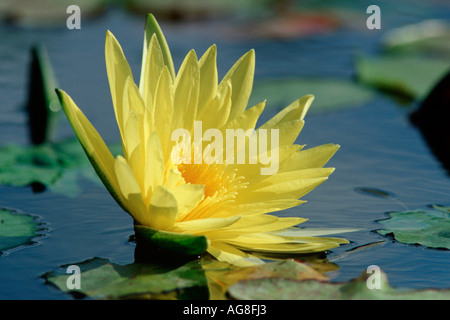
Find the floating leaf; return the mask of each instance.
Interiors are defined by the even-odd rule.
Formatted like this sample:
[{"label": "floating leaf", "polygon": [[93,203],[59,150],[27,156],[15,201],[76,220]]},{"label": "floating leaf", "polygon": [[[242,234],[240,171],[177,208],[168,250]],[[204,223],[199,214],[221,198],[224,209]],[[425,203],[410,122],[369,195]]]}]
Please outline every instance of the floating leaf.
[{"label": "floating leaf", "polygon": [[4,251],[9,250],[24,245],[33,243],[32,239],[39,235],[39,231],[43,229],[33,216],[21,213],[15,212],[11,210],[3,208],[0,208],[0,254]]},{"label": "floating leaf", "polygon": [[410,211],[394,212],[389,213],[390,218],[377,221],[383,225],[383,229],[376,231],[382,235],[392,235],[397,241],[408,244],[418,244],[432,248],[443,248],[450,249],[450,207],[433,206],[430,208]]},{"label": "floating leaf", "polygon": [[372,281],[371,277],[372,273],[363,273],[357,278],[346,283],[333,283],[329,282],[312,280],[306,281],[296,281],[280,278],[267,278],[243,281],[237,283],[229,288],[228,293],[232,298],[242,300],[350,300],[354,299],[365,300],[427,300],[450,299],[450,290],[435,290],[431,289],[423,290],[407,290],[395,289],[390,286],[384,273],[380,269],[379,280],[380,289],[374,288],[369,290],[368,281]]},{"label": "floating leaf", "polygon": [[49,272],[42,276],[47,282],[53,284],[63,292],[70,293],[77,297],[82,296],[98,299],[150,298],[167,297],[182,299],[192,299],[207,298],[208,296],[206,279],[201,264],[197,261],[192,261],[179,267],[170,269],[170,268],[154,264],[144,264],[138,263],[123,265],[112,263],[108,259],[94,258],[86,261],[73,264],[80,268],[80,289],[70,287],[72,273],[66,273],[69,265],[62,266],[61,270]]},{"label": "floating leaf", "polygon": [[428,94],[433,87],[448,71],[450,67],[450,62],[441,60],[421,57],[398,55],[393,56],[371,57],[360,56],[356,61],[357,77],[360,82],[378,89],[398,96],[407,100],[422,99]]},{"label": "floating leaf", "polygon": [[355,83],[346,80],[324,79],[317,78],[313,79],[305,78],[280,78],[261,81],[255,83],[252,94],[250,104],[253,105],[267,99],[267,105],[270,107],[282,108],[288,105],[303,95],[310,94],[314,95],[315,99],[310,109],[309,113],[317,113],[334,111],[346,108],[360,106],[371,100],[374,96],[373,92]]}]

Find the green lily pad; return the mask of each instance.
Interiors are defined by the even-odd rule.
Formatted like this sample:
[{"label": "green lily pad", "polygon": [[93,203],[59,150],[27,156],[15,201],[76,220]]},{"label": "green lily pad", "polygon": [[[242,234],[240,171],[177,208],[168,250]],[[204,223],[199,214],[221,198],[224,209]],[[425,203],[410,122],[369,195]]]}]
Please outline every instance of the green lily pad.
[{"label": "green lily pad", "polygon": [[283,108],[304,95],[311,94],[316,96],[308,114],[329,112],[347,108],[360,106],[368,102],[374,97],[374,93],[356,83],[350,81],[333,79],[309,78],[280,78],[276,79],[260,80],[255,83],[249,104],[254,105],[267,99],[267,107]]},{"label": "green lily pad", "polygon": [[362,83],[386,92],[407,100],[423,99],[440,79],[443,78],[450,68],[450,62],[442,60],[415,56],[394,55],[379,57],[372,57],[360,56],[356,61],[357,78]]},{"label": "green lily pad", "polygon": [[384,228],[376,231],[382,235],[392,235],[397,241],[408,244],[419,244],[427,247],[434,248],[450,249],[450,207],[437,206],[435,205],[430,208],[419,210],[396,212],[389,213],[390,218],[378,221]]},{"label": "green lily pad", "polygon": [[309,281],[296,281],[280,278],[265,278],[253,280],[241,281],[229,288],[228,293],[232,298],[242,300],[353,300],[409,300],[445,300],[450,299],[450,290],[436,290],[432,289],[422,290],[405,290],[392,288],[388,283],[386,275],[380,269],[379,280],[379,289],[375,288],[369,289],[368,283],[373,281],[370,277],[374,274],[365,272],[355,279],[345,283],[333,283],[325,281],[307,280]]},{"label": "green lily pad", "polygon": [[61,266],[61,270],[49,272],[42,276],[47,282],[54,285],[63,292],[70,293],[77,297],[88,297],[96,299],[154,298],[167,297],[179,299],[196,299],[208,297],[207,284],[206,278],[201,265],[198,261],[192,261],[186,264],[172,269],[155,264],[146,264],[138,263],[123,265],[113,263],[106,259],[94,258],[83,262],[72,264],[79,267],[80,273],[79,290],[67,284],[71,282],[69,278],[77,275],[66,271],[70,265]]},{"label": "green lily pad", "polygon": [[20,246],[33,243],[33,238],[37,237],[42,229],[40,223],[36,222],[33,216],[17,212],[4,208],[0,208],[0,254],[4,251],[19,247]]}]

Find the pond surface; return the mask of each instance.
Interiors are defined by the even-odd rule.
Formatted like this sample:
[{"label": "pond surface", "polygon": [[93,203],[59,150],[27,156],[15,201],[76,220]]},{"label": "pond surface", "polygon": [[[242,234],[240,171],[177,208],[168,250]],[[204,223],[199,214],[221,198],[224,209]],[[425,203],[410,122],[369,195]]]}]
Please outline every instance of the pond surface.
[{"label": "pond surface", "polygon": [[[379,93],[371,101],[359,106],[325,114],[307,116],[305,127],[297,142],[310,147],[329,142],[340,144],[341,148],[328,165],[337,168],[328,181],[306,196],[307,203],[279,214],[309,218],[304,227],[361,228],[358,232],[343,234],[352,243],[333,250],[326,257],[340,267],[328,275],[333,281],[347,281],[360,275],[370,265],[378,265],[387,275],[391,286],[411,288],[450,288],[450,251],[402,244],[371,231],[382,227],[375,221],[387,217],[385,212],[422,208],[430,204],[450,204],[450,179],[423,139],[419,131],[409,122],[408,115],[417,105],[403,108],[392,98]],[[107,142],[116,142],[118,138],[104,63],[104,39],[107,28],[113,32],[123,47],[136,79],[139,74],[143,35],[144,17],[114,9],[95,19],[83,21],[81,30],[69,30],[65,28],[21,28],[3,24],[0,29],[0,143],[28,144],[27,118],[23,108],[27,98],[27,77],[30,46],[40,41],[46,45],[60,86],[72,96]],[[82,195],[72,198],[47,191],[36,193],[29,187],[0,186],[0,206],[35,215],[46,225],[45,235],[37,238],[35,244],[11,250],[0,257],[0,299],[67,299],[71,297],[44,283],[40,276],[65,264],[75,263],[94,257],[108,258],[117,263],[133,263],[135,246],[128,241],[133,232],[132,219],[121,210],[102,186],[81,177]],[[387,4],[381,31],[345,29],[299,39],[276,41],[265,39],[244,39],[228,34],[226,21],[211,21],[176,24],[160,21],[177,68],[191,47],[200,55],[214,42],[218,45],[219,77],[223,75],[239,57],[252,48],[256,49],[256,80],[284,76],[314,76],[335,77],[351,80],[354,75],[354,58],[357,53],[377,53],[379,38],[386,29],[431,18],[450,19],[450,7],[428,7],[418,0],[410,6]],[[73,137],[73,131],[62,114],[57,128],[58,140]],[[375,197],[354,191],[361,187],[377,188],[392,193],[396,197]],[[350,249],[382,240],[379,245],[348,254]],[[279,105],[264,112],[265,119],[275,114]],[[361,5],[362,14],[368,7]]]}]

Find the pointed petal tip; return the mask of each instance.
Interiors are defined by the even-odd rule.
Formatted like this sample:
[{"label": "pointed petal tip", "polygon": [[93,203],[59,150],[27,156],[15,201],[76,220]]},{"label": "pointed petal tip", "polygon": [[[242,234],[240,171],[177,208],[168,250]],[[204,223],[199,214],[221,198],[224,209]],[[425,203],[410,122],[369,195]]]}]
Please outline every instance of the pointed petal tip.
[{"label": "pointed petal tip", "polygon": [[107,30],[105,36],[106,39],[110,39],[114,38],[114,37],[113,33],[109,30]]}]

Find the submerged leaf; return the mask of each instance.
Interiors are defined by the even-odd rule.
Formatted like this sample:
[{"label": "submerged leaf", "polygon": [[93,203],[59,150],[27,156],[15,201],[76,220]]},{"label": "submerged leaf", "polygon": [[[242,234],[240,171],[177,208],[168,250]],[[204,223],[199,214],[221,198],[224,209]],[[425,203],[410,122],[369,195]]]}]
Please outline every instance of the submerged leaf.
[{"label": "submerged leaf", "polygon": [[427,300],[450,299],[450,290],[405,290],[395,289],[390,286],[384,273],[380,269],[379,280],[379,289],[375,288],[369,289],[368,282],[372,282],[372,273],[364,272],[357,278],[346,283],[335,283],[311,280],[307,281],[296,281],[280,278],[267,278],[252,280],[242,281],[230,287],[228,292],[234,299],[247,300],[354,300],[404,300],[408,299],[415,300]]},{"label": "submerged leaf", "polygon": [[410,211],[394,212],[389,213],[390,218],[378,221],[384,228],[376,231],[382,235],[392,235],[397,241],[408,244],[418,244],[433,248],[441,248],[450,249],[450,207],[433,206],[430,208]]},{"label": "submerged leaf", "polygon": [[39,223],[35,221],[35,217],[25,214],[18,213],[8,209],[0,208],[0,254],[4,251],[9,250],[24,245],[32,243],[32,239],[39,235],[38,233],[42,230]]},{"label": "submerged leaf", "polygon": [[360,106],[369,101],[374,97],[373,92],[357,84],[350,81],[330,79],[312,78],[282,78],[278,79],[273,79],[255,82],[251,98],[250,105],[254,105],[266,99],[267,97],[267,106],[278,108],[288,105],[294,101],[300,96],[311,94],[315,96],[314,104],[308,112],[311,113],[318,113],[329,112],[352,107]]}]

